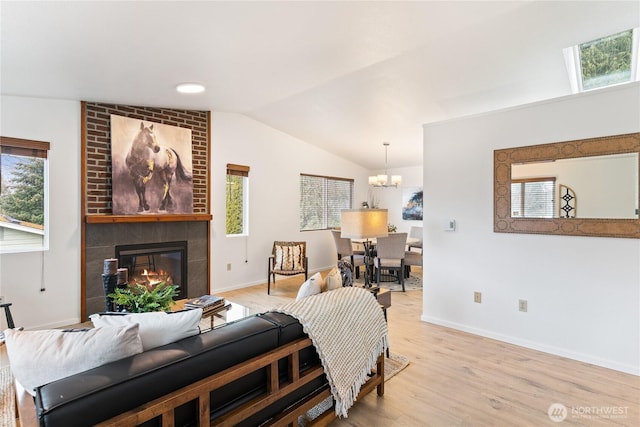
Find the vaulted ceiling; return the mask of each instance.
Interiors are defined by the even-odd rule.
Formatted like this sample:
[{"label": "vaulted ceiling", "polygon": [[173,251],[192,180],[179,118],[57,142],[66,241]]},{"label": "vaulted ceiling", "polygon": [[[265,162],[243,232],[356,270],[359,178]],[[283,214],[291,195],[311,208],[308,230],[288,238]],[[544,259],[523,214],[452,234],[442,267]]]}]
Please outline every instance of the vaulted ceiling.
[{"label": "vaulted ceiling", "polygon": [[[0,5],[1,33],[0,87],[2,94],[241,113],[309,143],[315,144],[373,170],[385,167],[383,141],[389,141],[389,168],[422,164],[422,124],[571,94],[562,51],[566,47],[640,25],[640,1],[552,1],[330,2],[215,2],[211,1],[139,2],[32,2],[3,0]],[[195,80],[207,86],[203,94],[186,96],[175,93],[176,83]]]}]

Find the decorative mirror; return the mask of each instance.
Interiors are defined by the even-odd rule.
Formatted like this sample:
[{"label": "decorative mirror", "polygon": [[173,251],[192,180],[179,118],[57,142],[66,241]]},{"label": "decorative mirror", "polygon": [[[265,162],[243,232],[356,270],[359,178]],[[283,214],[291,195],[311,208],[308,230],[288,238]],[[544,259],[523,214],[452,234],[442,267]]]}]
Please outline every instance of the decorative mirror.
[{"label": "decorative mirror", "polygon": [[639,200],[640,196],[640,133],[629,134],[506,149],[494,150],[494,232],[634,238],[640,238]]}]

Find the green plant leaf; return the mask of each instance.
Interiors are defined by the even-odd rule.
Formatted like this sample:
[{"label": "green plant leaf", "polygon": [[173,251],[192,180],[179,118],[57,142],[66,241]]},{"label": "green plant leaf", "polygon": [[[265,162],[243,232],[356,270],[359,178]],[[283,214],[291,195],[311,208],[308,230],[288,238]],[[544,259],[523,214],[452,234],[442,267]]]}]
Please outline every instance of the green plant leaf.
[{"label": "green plant leaf", "polygon": [[174,302],[173,298],[177,296],[179,287],[178,285],[170,285],[165,282],[160,282],[150,290],[144,284],[136,284],[128,286],[124,289],[116,288],[114,292],[108,295],[114,302],[115,304],[124,307],[128,312],[137,313],[157,311],[168,311]]}]

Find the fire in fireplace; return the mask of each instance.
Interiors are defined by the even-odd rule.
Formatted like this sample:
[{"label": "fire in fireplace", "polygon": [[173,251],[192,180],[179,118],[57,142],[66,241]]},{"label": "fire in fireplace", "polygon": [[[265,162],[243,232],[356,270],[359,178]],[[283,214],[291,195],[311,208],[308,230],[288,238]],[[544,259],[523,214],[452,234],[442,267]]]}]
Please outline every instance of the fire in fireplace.
[{"label": "fire in fireplace", "polygon": [[119,268],[128,268],[128,278],[129,284],[141,284],[151,287],[161,282],[179,285],[179,292],[178,299],[187,297],[187,241],[176,241],[174,242],[148,243],[127,245],[119,245],[115,247],[115,257],[118,261]]}]

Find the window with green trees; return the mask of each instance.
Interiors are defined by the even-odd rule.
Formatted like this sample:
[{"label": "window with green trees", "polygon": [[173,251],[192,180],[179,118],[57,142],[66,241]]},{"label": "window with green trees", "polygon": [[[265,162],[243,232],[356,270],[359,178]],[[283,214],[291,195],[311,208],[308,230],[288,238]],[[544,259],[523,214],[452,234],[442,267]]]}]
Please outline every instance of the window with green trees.
[{"label": "window with green trees", "polygon": [[226,235],[241,235],[248,234],[248,180],[250,167],[246,166],[231,164],[227,164],[226,185]]},{"label": "window with green trees", "polygon": [[341,223],[341,209],[352,209],[353,189],[353,179],[340,178],[301,174],[300,177],[300,231],[318,230],[339,227]]},{"label": "window with green trees", "polygon": [[620,83],[631,81],[633,44],[633,30],[628,30],[623,32],[598,39],[581,44],[579,48],[582,77],[583,89],[588,90]]},{"label": "window with green trees", "polygon": [[639,80],[640,74],[638,67],[638,53],[640,42],[640,28],[635,28],[569,47],[564,49],[565,61],[572,89],[576,93]]},{"label": "window with green trees", "polygon": [[0,252],[18,252],[40,250],[46,249],[47,243],[47,155],[50,143],[13,138],[0,137]]}]

